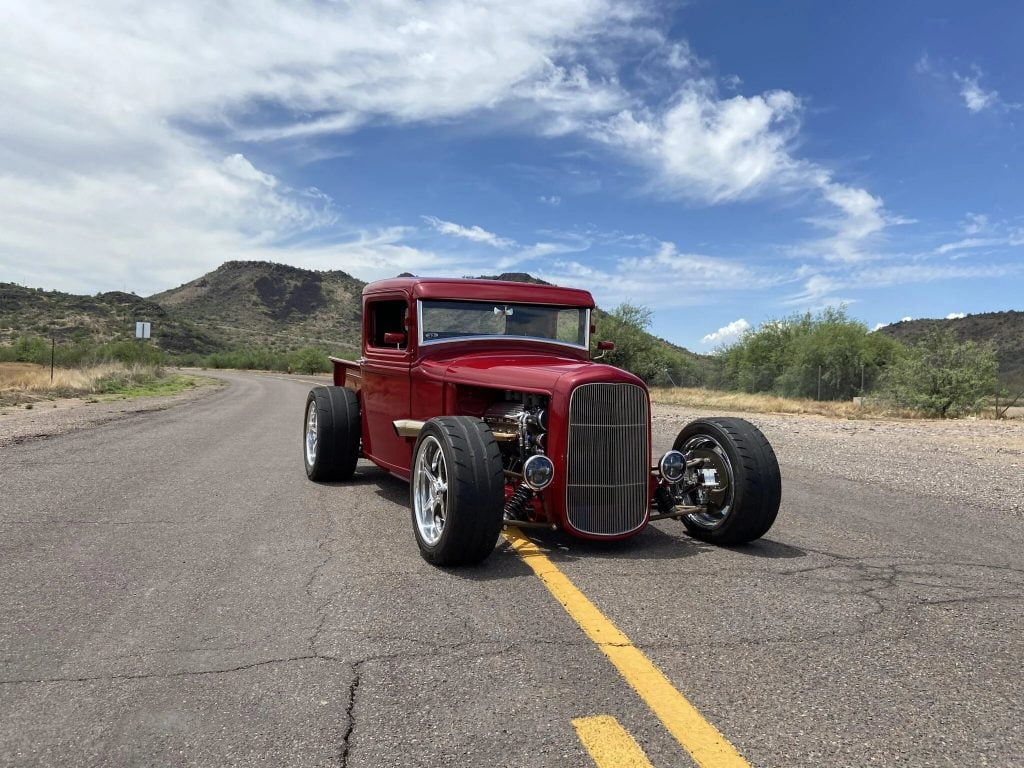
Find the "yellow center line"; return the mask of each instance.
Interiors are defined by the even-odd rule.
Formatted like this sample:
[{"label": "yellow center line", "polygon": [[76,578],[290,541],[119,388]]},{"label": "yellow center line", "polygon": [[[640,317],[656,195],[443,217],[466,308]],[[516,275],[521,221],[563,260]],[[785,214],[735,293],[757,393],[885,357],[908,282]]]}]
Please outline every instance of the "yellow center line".
[{"label": "yellow center line", "polygon": [[544,553],[517,529],[510,527],[505,529],[505,537],[523,560],[533,571],[589,638],[596,644],[672,735],[702,768],[750,768],[749,764],[736,749],[671,683],[665,676],[557,567]]},{"label": "yellow center line", "polygon": [[578,736],[598,768],[654,768],[647,757],[635,740],[618,722],[614,717],[604,715],[579,718],[571,720]]}]

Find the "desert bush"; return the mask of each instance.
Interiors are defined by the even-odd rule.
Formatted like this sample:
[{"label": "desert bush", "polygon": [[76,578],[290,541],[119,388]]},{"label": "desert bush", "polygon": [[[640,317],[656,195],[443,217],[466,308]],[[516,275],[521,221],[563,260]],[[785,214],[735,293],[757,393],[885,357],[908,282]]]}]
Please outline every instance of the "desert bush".
[{"label": "desert bush", "polygon": [[891,401],[917,409],[928,415],[944,417],[954,417],[979,411],[985,400],[995,392],[997,386],[998,364],[995,347],[992,343],[980,345],[972,341],[960,342],[951,329],[932,331],[889,367],[882,380],[882,395]]},{"label": "desert bush", "polygon": [[290,369],[298,372],[312,374],[330,371],[331,367],[327,353],[319,349],[311,347],[304,347],[292,353],[289,358]]},{"label": "desert bush", "polygon": [[666,385],[688,386],[699,382],[699,373],[694,362],[672,347],[647,333],[652,317],[652,311],[645,307],[624,302],[609,313],[595,313],[596,332],[593,341],[608,339],[615,342],[617,348],[607,353],[602,361],[630,371],[645,381]]},{"label": "desert bush", "polygon": [[816,398],[827,400],[845,400],[864,392],[873,388],[884,369],[902,355],[902,345],[887,336],[870,332],[864,324],[849,317],[844,307],[826,309],[817,314],[805,313],[767,322],[743,335],[735,344],[719,352],[724,368],[724,383],[727,388],[752,393],[771,393],[787,397]]}]

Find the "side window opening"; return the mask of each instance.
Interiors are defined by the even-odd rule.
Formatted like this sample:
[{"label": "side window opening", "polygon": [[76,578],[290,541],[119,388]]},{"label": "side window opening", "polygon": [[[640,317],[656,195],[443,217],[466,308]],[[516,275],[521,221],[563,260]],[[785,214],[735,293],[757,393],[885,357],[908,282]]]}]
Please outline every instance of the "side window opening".
[{"label": "side window opening", "polygon": [[[370,318],[370,331],[369,346],[388,349],[405,349],[408,342],[408,330],[406,326],[406,318],[407,304],[404,300],[372,302],[369,306]],[[385,343],[385,337],[386,333],[401,333],[405,335],[405,340],[402,344]]]}]

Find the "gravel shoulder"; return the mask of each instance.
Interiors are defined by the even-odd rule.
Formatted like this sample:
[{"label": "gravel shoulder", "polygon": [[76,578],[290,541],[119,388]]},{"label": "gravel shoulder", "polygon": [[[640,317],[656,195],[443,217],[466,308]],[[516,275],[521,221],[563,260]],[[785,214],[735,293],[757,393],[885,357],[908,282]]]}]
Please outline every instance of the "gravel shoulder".
[{"label": "gravel shoulder", "polygon": [[757,425],[771,441],[785,473],[823,474],[865,484],[876,489],[914,493],[972,507],[1024,516],[1024,424],[1019,421],[965,420],[934,421],[888,420],[842,420],[816,416],[710,412],[682,406],[653,404],[652,412],[655,446],[669,444],[683,424],[692,419],[716,415],[740,416]]},{"label": "gravel shoulder", "polygon": [[0,410],[0,446],[15,444],[34,439],[51,437],[80,429],[96,426],[133,415],[164,410],[203,398],[221,389],[225,382],[217,379],[203,377],[203,384],[170,396],[143,396],[126,399],[66,398],[39,403],[33,409],[11,408]]}]

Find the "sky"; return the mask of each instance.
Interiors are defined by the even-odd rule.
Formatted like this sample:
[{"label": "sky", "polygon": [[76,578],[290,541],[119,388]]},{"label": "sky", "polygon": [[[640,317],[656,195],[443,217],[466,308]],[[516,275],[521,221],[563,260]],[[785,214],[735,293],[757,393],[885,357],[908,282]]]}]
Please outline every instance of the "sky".
[{"label": "sky", "polygon": [[233,259],[267,260],[316,269],[340,269],[367,281],[400,274],[463,276],[518,271],[590,291],[606,309],[626,301],[652,308],[654,333],[699,352],[710,352],[766,320],[843,303],[869,326],[916,318],[1024,308],[1024,55],[1024,6],[1014,2],[775,3],[698,0],[665,4],[606,0],[306,2],[50,2],[7,0],[0,16],[0,280],[79,293],[126,290],[146,295],[179,285]]}]

